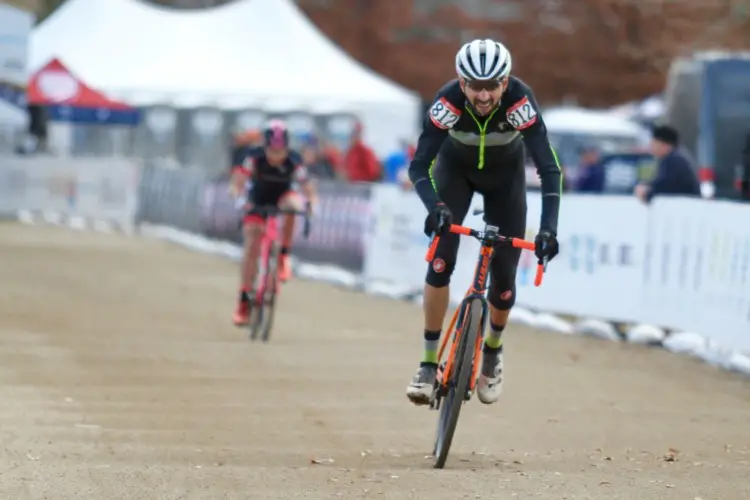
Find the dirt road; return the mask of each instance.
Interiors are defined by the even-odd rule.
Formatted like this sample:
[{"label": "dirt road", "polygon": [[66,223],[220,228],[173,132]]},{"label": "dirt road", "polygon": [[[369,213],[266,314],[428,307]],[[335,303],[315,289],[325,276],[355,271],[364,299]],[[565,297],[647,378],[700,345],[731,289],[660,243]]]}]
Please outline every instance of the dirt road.
[{"label": "dirt road", "polygon": [[409,405],[403,392],[421,351],[420,312],[414,306],[305,282],[293,282],[285,290],[273,340],[267,345],[254,345],[228,323],[235,293],[236,265],[159,242],[49,228],[2,224],[0,234],[0,498],[9,500],[331,499],[513,499],[742,500],[750,498],[750,385],[738,377],[662,351],[514,328],[507,333],[507,391],[499,404],[487,408],[474,400],[464,410],[447,470],[435,471],[425,456],[430,451],[436,414]]}]

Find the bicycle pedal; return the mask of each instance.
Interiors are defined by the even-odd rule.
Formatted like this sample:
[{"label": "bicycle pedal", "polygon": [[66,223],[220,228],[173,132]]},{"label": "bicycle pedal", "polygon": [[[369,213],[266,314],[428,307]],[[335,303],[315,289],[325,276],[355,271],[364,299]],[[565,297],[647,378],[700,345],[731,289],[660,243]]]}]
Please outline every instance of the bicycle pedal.
[{"label": "bicycle pedal", "polygon": [[440,406],[440,399],[441,399],[437,394],[433,393],[432,397],[430,398],[429,407],[432,410],[439,410]]}]

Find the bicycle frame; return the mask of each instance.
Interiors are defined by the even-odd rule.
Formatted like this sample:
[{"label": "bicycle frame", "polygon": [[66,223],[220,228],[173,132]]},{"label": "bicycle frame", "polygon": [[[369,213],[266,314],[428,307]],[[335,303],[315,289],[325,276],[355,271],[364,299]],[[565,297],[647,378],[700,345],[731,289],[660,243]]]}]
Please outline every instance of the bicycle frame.
[{"label": "bicycle frame", "polygon": [[[476,384],[479,367],[476,358],[481,349],[489,308],[486,296],[490,264],[494,256],[494,251],[497,246],[507,245],[528,250],[535,250],[535,243],[517,238],[510,238],[500,235],[496,226],[486,225],[484,231],[479,231],[459,225],[451,225],[450,233],[471,236],[480,241],[481,246],[473,278],[473,283],[459,305],[455,310],[446,334],[442,338],[438,353],[438,360],[442,360],[446,348],[451,338],[451,347],[442,376],[441,387],[446,388],[445,382],[451,380],[452,373],[455,363],[456,353],[463,331],[463,321],[466,316],[467,310],[473,300],[479,300],[482,305],[480,325],[474,325],[480,328],[479,334],[476,341],[472,376],[470,380],[470,391],[474,390]],[[440,239],[438,235],[433,239],[426,256],[428,263],[433,260]],[[541,286],[545,265],[541,261],[537,267],[535,286]]]},{"label": "bicycle frame", "polygon": [[[266,219],[261,237],[260,248],[260,259],[257,280],[259,284],[256,294],[256,301],[262,302],[264,296],[267,292],[268,277],[267,275],[273,246],[278,243],[279,237],[279,226],[278,217],[281,215],[304,215],[303,237],[308,238],[310,230],[310,203],[308,202],[304,211],[298,211],[285,209],[281,209],[275,205],[255,208],[266,215]],[[279,293],[280,289],[280,280],[276,276],[273,282],[273,290],[270,291],[275,295]]]},{"label": "bicycle frame", "polygon": [[[261,301],[266,292],[266,287],[268,283],[268,278],[267,274],[269,267],[269,261],[273,245],[277,243],[279,238],[279,229],[278,218],[275,216],[268,216],[265,222],[264,229],[261,236],[260,251],[260,265],[258,269],[258,280],[259,286],[257,287],[256,300]],[[276,294],[280,291],[279,283],[279,279],[274,279],[272,293]]]}]

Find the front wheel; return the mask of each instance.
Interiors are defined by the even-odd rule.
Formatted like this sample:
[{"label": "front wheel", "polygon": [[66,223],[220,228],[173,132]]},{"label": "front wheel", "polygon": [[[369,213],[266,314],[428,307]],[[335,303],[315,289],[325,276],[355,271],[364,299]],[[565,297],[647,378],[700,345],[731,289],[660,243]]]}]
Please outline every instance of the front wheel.
[{"label": "front wheel", "polygon": [[259,257],[258,266],[258,273],[256,280],[255,290],[257,290],[250,299],[251,303],[249,326],[250,330],[249,339],[255,341],[260,336],[263,341],[267,340],[267,334],[265,326],[267,321],[268,312],[265,307],[270,273],[275,274],[276,270],[275,249],[275,244],[268,251],[269,255],[267,257],[263,254]]},{"label": "front wheel", "polygon": [[275,309],[277,285],[278,285],[278,260],[279,254],[277,246],[275,245],[270,253],[266,277],[265,290],[260,300],[263,304],[263,309],[264,313],[262,339],[265,343],[269,340],[273,324]]},{"label": "front wheel", "polygon": [[483,308],[482,301],[475,299],[463,305],[462,317],[459,319],[457,328],[461,328],[459,343],[456,352],[451,378],[447,383],[448,389],[441,403],[437,434],[434,448],[435,468],[443,468],[447,459],[463,402],[469,389],[471,376],[473,372],[473,363],[475,355],[477,336],[481,327],[481,319]]}]

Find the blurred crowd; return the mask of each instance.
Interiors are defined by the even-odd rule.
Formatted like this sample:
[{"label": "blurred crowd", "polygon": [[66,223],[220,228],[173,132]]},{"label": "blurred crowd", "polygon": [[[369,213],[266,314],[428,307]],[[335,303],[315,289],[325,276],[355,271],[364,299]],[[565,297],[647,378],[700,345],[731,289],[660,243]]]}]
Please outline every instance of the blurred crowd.
[{"label": "blurred crowd", "polygon": [[[363,125],[357,124],[347,145],[343,148],[337,147],[334,143],[311,134],[294,138],[293,145],[301,154],[311,176],[321,180],[336,180],[348,182],[375,182],[408,184],[407,169],[416,149],[409,141],[403,140],[398,148],[385,158],[381,160],[363,138]],[[231,155],[233,167],[242,164],[249,150],[263,145],[260,130],[252,129],[236,135]]]},{"label": "blurred crowd", "polygon": [[[653,128],[648,151],[655,161],[655,167],[653,173],[647,181],[638,182],[633,193],[642,201],[648,203],[656,196],[668,195],[681,196],[709,196],[702,187],[698,174],[699,170],[690,156],[680,145],[680,138],[676,129],[668,125],[658,125]],[[606,194],[605,168],[601,160],[602,154],[596,148],[584,147],[581,151],[581,160],[575,181],[567,186],[569,191],[593,194]]]},{"label": "blurred crowd", "polygon": [[[393,183],[409,190],[408,168],[415,151],[414,144],[404,139],[397,149],[381,160],[363,138],[363,127],[359,123],[354,129],[349,143],[342,148],[329,141],[310,134],[294,139],[295,147],[301,154],[311,176],[320,180],[335,180],[349,182]],[[625,154],[648,155],[654,162],[653,168],[645,178],[641,178],[626,192],[633,194],[647,204],[656,196],[668,195],[713,197],[709,187],[711,179],[704,178],[692,157],[681,147],[679,134],[675,128],[667,125],[653,126],[649,147],[643,151],[631,151]],[[565,166],[564,191],[591,194],[613,194],[606,182],[607,172],[604,160],[606,156],[596,145],[584,145],[579,148],[577,166]],[[252,129],[235,135],[231,151],[232,167],[242,164],[249,150],[263,145],[260,130]],[[737,167],[737,187],[745,201],[750,201],[750,135],[745,144],[742,164]],[[527,165],[533,177],[533,165]]]}]

